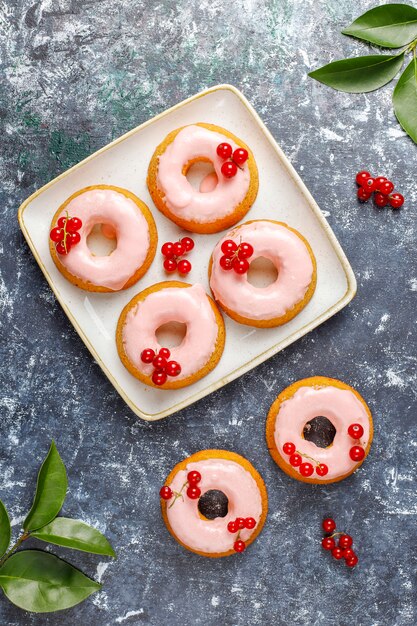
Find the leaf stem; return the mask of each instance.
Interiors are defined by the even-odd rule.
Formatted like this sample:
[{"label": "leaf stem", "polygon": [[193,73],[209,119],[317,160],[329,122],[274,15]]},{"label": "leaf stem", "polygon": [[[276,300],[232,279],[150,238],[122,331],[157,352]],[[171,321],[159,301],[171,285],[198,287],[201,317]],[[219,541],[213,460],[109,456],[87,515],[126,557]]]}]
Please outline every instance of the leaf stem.
[{"label": "leaf stem", "polygon": [[2,566],[6,561],[20,546],[23,542],[29,538],[30,534],[30,533],[25,531],[17,540],[14,545],[10,548],[0,560],[0,569]]}]

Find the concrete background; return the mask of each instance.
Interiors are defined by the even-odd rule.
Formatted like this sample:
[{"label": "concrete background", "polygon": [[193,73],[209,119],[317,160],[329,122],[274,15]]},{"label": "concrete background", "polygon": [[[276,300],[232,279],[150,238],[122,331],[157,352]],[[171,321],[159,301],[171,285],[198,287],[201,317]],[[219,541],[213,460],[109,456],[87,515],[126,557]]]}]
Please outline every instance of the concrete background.
[{"label": "concrete background", "polygon": [[[416,367],[415,317],[417,288],[416,249],[416,145],[400,130],[391,108],[392,85],[366,96],[337,93],[307,78],[307,71],[339,57],[369,53],[369,47],[339,34],[341,29],[375,3],[362,0],[242,0],[187,2],[139,0],[0,0],[1,75],[0,80],[1,157],[0,322],[1,335],[0,496],[11,513],[15,535],[30,505],[39,465],[54,437],[68,469],[70,488],[63,512],[93,524],[106,533],[119,555],[116,561],[56,548],[52,549],[104,584],[103,590],[72,610],[51,616],[25,614],[0,596],[0,623],[6,625],[212,625],[401,626],[416,623],[416,440],[415,431]],[[137,420],[112,388],[72,328],[50,290],[19,231],[16,216],[18,206],[33,191],[112,139],[202,88],[222,82],[234,83],[249,98],[316,198],[348,255],[358,280],[358,294],[350,306],[328,322],[252,372],[179,414],[153,425]],[[277,393],[291,381],[314,374],[335,376],[353,385],[361,392],[375,414],[375,441],[368,460],[356,475],[334,486],[313,487],[292,481],[274,465],[264,444],[264,416]],[[169,536],[160,517],[158,490],[173,464],[203,447],[229,448],[248,457],[263,475],[269,490],[270,514],[262,535],[245,555],[211,561],[186,552]],[[363,167],[392,178],[407,200],[403,209],[396,212],[356,203],[354,174]],[[327,513],[354,536],[361,564],[353,571],[334,561],[320,548],[320,521]]]}]

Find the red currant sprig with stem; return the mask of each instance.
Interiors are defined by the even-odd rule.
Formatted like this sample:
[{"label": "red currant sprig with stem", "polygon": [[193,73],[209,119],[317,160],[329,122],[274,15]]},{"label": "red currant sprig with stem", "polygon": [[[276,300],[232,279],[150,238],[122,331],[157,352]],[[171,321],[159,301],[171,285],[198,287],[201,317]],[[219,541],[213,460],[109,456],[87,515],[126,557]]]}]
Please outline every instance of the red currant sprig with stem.
[{"label": "red currant sprig with stem", "polygon": [[218,145],[216,151],[218,156],[223,159],[227,159],[221,167],[221,172],[225,178],[233,178],[237,173],[238,168],[243,170],[243,165],[247,160],[249,155],[247,150],[242,148],[238,148],[233,151],[232,147],[229,143],[223,142]]},{"label": "red currant sprig with stem", "polygon": [[[354,567],[358,562],[358,557],[352,548],[353,540],[351,536],[343,532],[336,532],[336,522],[331,518],[325,518],[322,523],[322,528],[326,534],[321,543],[324,549],[331,552],[332,556],[337,560],[345,559],[346,565],[349,567]],[[339,537],[338,544],[337,546],[334,538]]]},{"label": "red currant sprig with stem", "polygon": [[253,255],[254,250],[252,245],[246,242],[242,242],[241,237],[239,245],[231,239],[223,241],[221,248],[223,254],[219,262],[222,269],[228,271],[233,269],[238,274],[243,274],[247,272],[250,265],[247,259]]},{"label": "red currant sprig with stem", "polygon": [[152,381],[156,386],[161,386],[166,382],[168,377],[177,377],[181,372],[181,366],[177,361],[173,360],[169,361],[171,354],[170,350],[167,348],[160,348],[160,350],[156,352],[152,349],[148,348],[142,351],[140,357],[142,362],[148,364],[152,364],[155,369],[152,374]]},{"label": "red currant sprig with stem", "polygon": [[[320,476],[325,476],[328,472],[328,466],[325,464],[320,462],[308,455],[297,450],[295,444],[291,442],[286,442],[283,446],[283,451],[289,458],[289,462],[292,467],[297,468],[298,466],[300,474],[304,477],[310,477],[315,472]],[[303,462],[303,457],[313,462],[315,466],[308,462]]]},{"label": "red currant sprig with stem", "polygon": [[389,204],[392,208],[397,209],[403,205],[404,201],[404,197],[399,193],[392,193],[394,190],[394,184],[384,176],[379,176],[374,179],[368,171],[362,170],[356,176],[356,182],[359,186],[357,193],[357,196],[360,201],[365,202],[369,200],[374,192],[374,203],[381,208]]},{"label": "red currant sprig with stem", "polygon": [[58,254],[64,255],[68,254],[72,246],[80,242],[81,238],[79,231],[82,225],[82,221],[77,217],[70,217],[67,210],[66,213],[66,217],[60,217],[57,222],[57,226],[50,231],[50,238],[55,244],[55,248]]},{"label": "red currant sprig with stem", "polygon": [[228,531],[233,534],[237,533],[234,543],[233,547],[236,552],[242,552],[245,550],[246,546],[245,542],[240,539],[240,534],[243,529],[253,530],[256,525],[256,520],[251,517],[243,518],[237,517],[234,521],[230,521],[227,526]]},{"label": "red currant sprig with stem", "polygon": [[187,475],[187,479],[181,487],[179,492],[173,491],[169,486],[165,486],[161,487],[160,492],[160,497],[167,501],[171,499],[174,496],[172,503],[170,504],[168,508],[171,508],[175,503],[177,499],[181,497],[184,501],[183,490],[187,487],[186,495],[191,499],[198,499],[201,494],[201,489],[197,486],[201,479],[201,475],[198,471],[190,471]]},{"label": "red currant sprig with stem", "polygon": [[187,236],[174,243],[169,241],[163,244],[161,248],[161,252],[165,258],[163,265],[166,272],[171,273],[178,270],[180,274],[186,275],[191,271],[192,267],[191,263],[186,259],[181,259],[181,257],[185,255],[193,249],[195,244],[193,239]]}]

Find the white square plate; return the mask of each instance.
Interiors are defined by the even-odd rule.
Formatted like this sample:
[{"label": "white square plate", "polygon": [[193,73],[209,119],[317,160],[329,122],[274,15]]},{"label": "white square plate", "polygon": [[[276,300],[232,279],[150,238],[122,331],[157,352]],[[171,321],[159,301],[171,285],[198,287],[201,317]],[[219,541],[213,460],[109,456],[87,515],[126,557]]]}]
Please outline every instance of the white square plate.
[{"label": "white square plate", "polygon": [[[251,105],[237,89],[228,85],[218,85],[184,101],[129,132],[73,167],[30,196],[19,209],[19,222],[24,235],[47,280],[74,327],[106,375],[133,411],[143,419],[154,420],[165,417],[198,400],[258,365],[323,322],[345,306],[356,294],[356,281],[351,268],[336,238],[311,195]],[[255,156],[259,171],[259,192],[255,203],[245,219],[269,218],[284,221],[301,232],[309,241],[317,259],[318,281],[314,296],[305,309],[285,326],[269,329],[258,329],[237,324],[225,316],[227,338],[224,353],[217,367],[206,377],[189,387],[168,391],[151,388],[137,381],[124,367],[119,359],[115,342],[115,329],[121,309],[135,294],[154,283],[169,279],[162,268],[162,259],[159,250],[149,271],[137,284],[125,291],[112,294],[98,294],[81,291],[66,280],[56,268],[49,253],[48,236],[52,216],[64,200],[78,189],[94,184],[110,184],[131,190],[151,208],[158,228],[160,246],[164,241],[177,239],[182,231],[156,210],[149,195],[146,184],[147,167],[154,149],[172,129],[196,122],[214,123],[233,132],[250,146]],[[209,235],[192,235],[197,245],[189,257],[193,268],[186,282],[201,282],[209,293],[207,267],[211,252],[221,234]]]}]

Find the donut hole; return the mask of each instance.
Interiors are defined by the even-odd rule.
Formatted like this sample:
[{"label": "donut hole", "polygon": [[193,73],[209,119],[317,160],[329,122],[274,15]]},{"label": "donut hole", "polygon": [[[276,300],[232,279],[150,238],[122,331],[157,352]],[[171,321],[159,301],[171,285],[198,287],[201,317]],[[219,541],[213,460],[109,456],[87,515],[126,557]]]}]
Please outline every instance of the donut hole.
[{"label": "donut hole", "polygon": [[102,256],[100,257],[109,256],[114,251],[117,246],[117,238],[115,229],[109,224],[95,224],[87,237],[86,243],[91,253],[95,256]]},{"label": "donut hole", "polygon": [[313,443],[318,447],[323,448],[327,448],[332,444],[336,434],[336,429],[330,420],[324,416],[317,416],[305,424],[303,431],[303,435],[304,439]]},{"label": "donut hole", "polygon": [[260,256],[251,262],[247,275],[247,281],[256,288],[265,288],[274,283],[278,277],[278,271],[273,262],[265,257]]},{"label": "donut hole", "polygon": [[224,518],[228,512],[228,499],[224,492],[217,490],[209,490],[200,497],[198,503],[198,509],[201,515],[204,518],[208,520],[213,520],[219,517]]},{"label": "donut hole", "polygon": [[197,159],[185,167],[185,176],[195,191],[202,193],[207,193],[214,190],[218,183],[218,179],[215,171],[212,162],[204,159]]},{"label": "donut hole", "polygon": [[185,323],[171,321],[160,326],[156,331],[156,337],[158,342],[161,346],[169,348],[173,348],[179,346],[185,338],[187,330],[187,327]]}]

